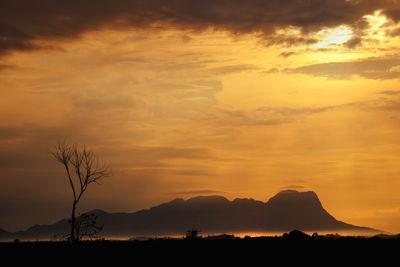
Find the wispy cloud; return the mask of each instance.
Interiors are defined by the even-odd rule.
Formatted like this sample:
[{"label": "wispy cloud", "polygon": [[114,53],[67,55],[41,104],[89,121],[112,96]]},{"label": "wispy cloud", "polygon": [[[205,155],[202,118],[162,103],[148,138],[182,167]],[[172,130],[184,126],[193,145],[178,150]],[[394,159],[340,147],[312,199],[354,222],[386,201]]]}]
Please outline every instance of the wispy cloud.
[{"label": "wispy cloud", "polygon": [[215,190],[204,189],[202,190],[195,190],[181,191],[168,193],[168,195],[199,195],[220,194],[224,194],[227,192]]},{"label": "wispy cloud", "polygon": [[15,65],[11,65],[3,64],[0,63],[0,70],[10,69],[14,69],[17,67]]},{"label": "wispy cloud", "polygon": [[283,52],[278,55],[285,58],[286,58],[296,54],[296,52],[290,51],[286,51],[288,52]]},{"label": "wispy cloud", "polygon": [[300,185],[286,185],[288,186],[284,186],[279,189],[281,190],[305,190],[310,189],[306,186]]},{"label": "wispy cloud", "polygon": [[206,70],[211,74],[222,75],[234,73],[246,71],[257,70],[261,69],[261,68],[255,65],[251,64],[239,64],[237,65],[232,65],[217,67]]},{"label": "wispy cloud", "polygon": [[271,113],[284,116],[289,116],[308,115],[338,110],[346,108],[357,107],[359,107],[364,104],[360,102],[352,102],[350,103],[346,103],[344,104],[327,106],[317,107],[292,108],[288,107],[261,107],[256,110],[258,111],[267,113]]},{"label": "wispy cloud", "polygon": [[360,109],[369,109],[369,103],[365,102],[352,102],[343,104],[318,107],[298,107],[300,108],[282,107],[264,106],[251,110],[229,109],[218,108],[206,113],[202,114],[194,118],[196,121],[200,120],[208,124],[223,126],[275,126],[303,121],[306,117],[321,113],[353,108]]},{"label": "wispy cloud", "polygon": [[379,94],[381,94],[391,96],[399,95],[400,93],[400,91],[392,90],[383,90],[385,91],[380,91]]},{"label": "wispy cloud", "polygon": [[308,65],[296,68],[288,68],[281,71],[287,73],[300,73],[315,76],[325,77],[331,79],[344,79],[342,80],[352,79],[358,77],[369,79],[383,80],[388,79],[400,79],[400,59],[397,55],[392,57],[378,58],[369,58],[355,61],[339,62],[332,62]]},{"label": "wispy cloud", "polygon": [[201,120],[208,124],[218,125],[223,126],[271,126],[284,124],[292,122],[292,118],[280,118],[264,116],[258,112],[241,110],[237,110],[221,109],[220,108],[206,114],[202,114],[200,117],[196,117],[196,120],[200,119]]}]

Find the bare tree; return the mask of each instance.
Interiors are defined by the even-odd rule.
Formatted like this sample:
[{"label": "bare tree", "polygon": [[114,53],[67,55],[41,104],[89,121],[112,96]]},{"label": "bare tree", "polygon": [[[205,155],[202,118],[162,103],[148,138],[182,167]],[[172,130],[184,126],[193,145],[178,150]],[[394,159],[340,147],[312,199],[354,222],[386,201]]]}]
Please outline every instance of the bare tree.
[{"label": "bare tree", "polygon": [[77,241],[86,238],[93,240],[97,239],[99,234],[103,228],[103,225],[98,224],[97,218],[99,217],[96,214],[92,213],[82,213],[77,219],[75,223],[75,237]]},{"label": "bare tree", "polygon": [[72,242],[77,241],[76,230],[76,219],[75,215],[76,211],[76,207],[83,194],[87,189],[89,184],[98,182],[102,178],[111,176],[111,170],[109,165],[101,162],[99,160],[95,155],[93,151],[89,150],[86,146],[79,146],[76,144],[70,144],[66,142],[60,142],[51,153],[57,161],[61,163],[65,168],[67,176],[73,195],[73,199],[71,219],[71,229],[69,238]]}]

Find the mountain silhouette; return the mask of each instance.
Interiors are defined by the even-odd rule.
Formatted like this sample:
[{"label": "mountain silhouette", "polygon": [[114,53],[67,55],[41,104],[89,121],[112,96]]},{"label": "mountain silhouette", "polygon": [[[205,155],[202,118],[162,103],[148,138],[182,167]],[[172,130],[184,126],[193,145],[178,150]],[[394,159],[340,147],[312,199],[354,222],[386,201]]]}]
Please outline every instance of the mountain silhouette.
[{"label": "mountain silhouette", "polygon": [[9,237],[9,236],[12,234],[8,232],[3,229],[0,228],[0,239],[4,239]]},{"label": "mountain silhouette", "polygon": [[[300,192],[293,190],[286,190],[280,192],[265,203],[257,200],[244,198],[231,201],[221,196],[201,196],[188,199],[177,199],[146,210],[142,210],[132,213],[110,213],[97,209],[90,212],[97,216],[100,223],[104,226],[102,236],[122,237],[146,235],[152,236],[159,235],[181,235],[189,229],[198,229],[205,233],[265,232],[282,232],[296,229],[304,231],[353,231],[377,233],[374,229],[352,225],[337,220],[324,209],[315,192]],[[42,238],[47,238],[64,233],[68,233],[68,218],[51,225],[35,225],[27,230],[5,235],[14,238],[27,238],[31,239]]]},{"label": "mountain silhouette", "polygon": [[305,192],[299,192],[292,190],[285,190],[287,191],[282,191],[270,199],[266,204],[266,211],[267,217],[265,221],[267,228],[277,230],[299,229],[306,230],[323,230],[327,229],[344,230],[350,230],[358,227],[350,225],[337,220],[324,209],[316,193],[311,191]]}]

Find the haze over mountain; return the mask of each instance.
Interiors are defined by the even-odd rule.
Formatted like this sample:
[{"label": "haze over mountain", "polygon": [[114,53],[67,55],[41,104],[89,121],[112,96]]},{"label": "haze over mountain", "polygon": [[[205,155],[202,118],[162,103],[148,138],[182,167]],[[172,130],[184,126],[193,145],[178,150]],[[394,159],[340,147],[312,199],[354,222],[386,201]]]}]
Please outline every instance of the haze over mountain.
[{"label": "haze over mountain", "polygon": [[[90,211],[98,216],[99,222],[105,226],[101,235],[106,236],[122,237],[144,235],[181,235],[191,228],[199,229],[205,233],[267,232],[283,232],[295,229],[306,231],[354,231],[376,233],[374,229],[352,225],[337,220],[325,210],[315,192],[300,192],[292,190],[280,191],[266,203],[252,199],[235,199],[231,201],[221,196],[201,196],[188,199],[177,199],[146,210],[142,210],[132,213],[110,213],[100,210]],[[55,235],[60,235],[68,232],[68,218],[51,225],[36,225],[26,230],[14,233],[0,232],[0,238],[26,238],[30,239],[41,238],[50,238]]]}]

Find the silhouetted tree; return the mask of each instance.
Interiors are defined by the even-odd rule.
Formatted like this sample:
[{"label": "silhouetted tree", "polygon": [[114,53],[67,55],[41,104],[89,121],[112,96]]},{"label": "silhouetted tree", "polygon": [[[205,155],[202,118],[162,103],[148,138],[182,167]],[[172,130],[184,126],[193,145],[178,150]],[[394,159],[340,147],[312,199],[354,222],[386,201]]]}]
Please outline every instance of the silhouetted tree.
[{"label": "silhouetted tree", "polygon": [[98,234],[100,233],[103,228],[103,226],[98,224],[98,217],[96,214],[92,213],[82,213],[77,219],[75,225],[75,237],[77,241],[87,238],[92,240],[98,238]]},{"label": "silhouetted tree", "polygon": [[76,220],[75,215],[76,211],[76,207],[83,194],[87,189],[89,184],[94,183],[98,183],[99,180],[105,177],[111,176],[111,170],[109,164],[101,163],[94,153],[85,146],[79,146],[75,144],[70,144],[66,142],[60,142],[51,153],[55,158],[59,162],[64,166],[67,176],[73,195],[73,199],[71,219],[71,226],[69,238],[72,242],[77,241],[76,230]]},{"label": "silhouetted tree", "polygon": [[199,233],[200,231],[196,229],[191,229],[187,231],[186,234],[186,239],[192,240],[200,238],[199,235]]}]

